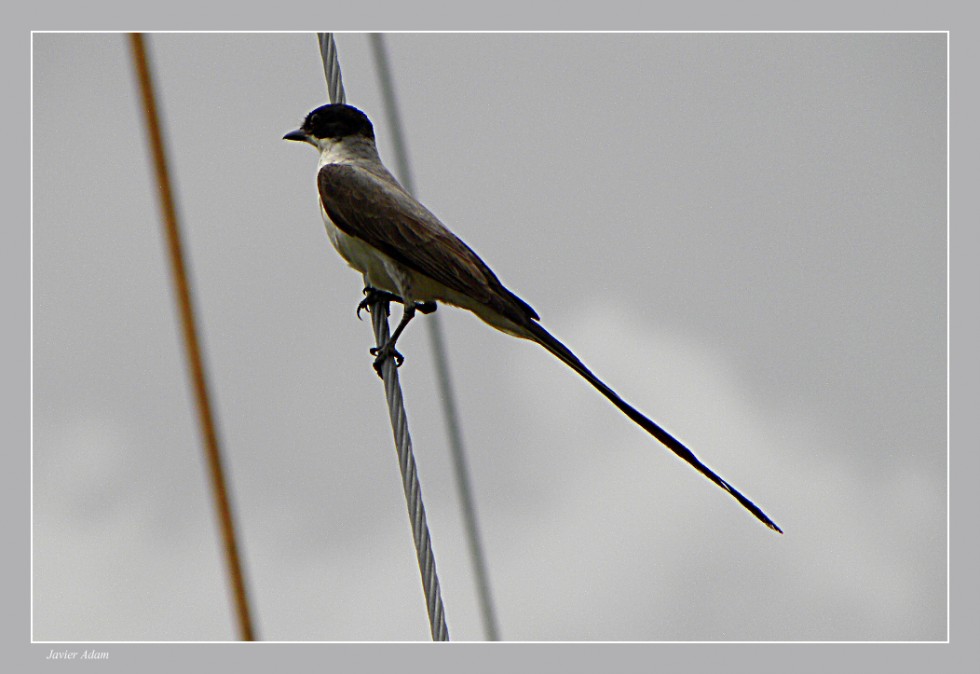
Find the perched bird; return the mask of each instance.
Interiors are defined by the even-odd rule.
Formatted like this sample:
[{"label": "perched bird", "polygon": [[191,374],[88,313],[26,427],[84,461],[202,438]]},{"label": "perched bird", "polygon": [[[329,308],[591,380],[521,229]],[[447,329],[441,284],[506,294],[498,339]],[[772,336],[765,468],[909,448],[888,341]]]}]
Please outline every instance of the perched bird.
[{"label": "perched bird", "polygon": [[757,506],[701,462],[684,444],[622,399],[540,324],[538,315],[532,307],[506,288],[479,256],[406,191],[382,163],[377,150],[372,122],[361,110],[345,104],[327,104],[310,112],[299,129],[287,133],[283,139],[308,143],[320,151],[317,174],[320,209],[330,241],[347,263],[363,275],[366,298],[359,306],[359,310],[379,298],[403,303],[403,316],[388,342],[371,353],[376,354],[375,369],[389,356],[399,365],[403,359],[395,348],[396,341],[417,312],[430,313],[441,302],[467,309],[491,326],[512,335],[538,343],[580,375],[630,419],[738,501],[768,527],[782,534],[782,530]]}]

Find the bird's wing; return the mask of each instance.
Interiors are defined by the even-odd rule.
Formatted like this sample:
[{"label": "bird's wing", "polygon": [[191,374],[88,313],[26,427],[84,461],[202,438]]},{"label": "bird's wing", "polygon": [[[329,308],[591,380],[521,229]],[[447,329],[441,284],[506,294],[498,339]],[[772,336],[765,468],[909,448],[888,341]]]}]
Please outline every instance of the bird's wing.
[{"label": "bird's wing", "polygon": [[318,172],[318,186],[321,202],[329,217],[345,234],[360,239],[401,264],[485,305],[519,324],[539,318],[532,308],[506,289],[478,255],[443,225],[433,214],[402,190],[394,189],[366,170],[348,165],[326,164]]}]

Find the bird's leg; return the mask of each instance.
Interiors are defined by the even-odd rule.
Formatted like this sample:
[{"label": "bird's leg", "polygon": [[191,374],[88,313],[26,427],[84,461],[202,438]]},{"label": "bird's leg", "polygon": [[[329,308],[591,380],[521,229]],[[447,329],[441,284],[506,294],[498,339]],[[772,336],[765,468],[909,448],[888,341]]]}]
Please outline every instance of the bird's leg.
[{"label": "bird's leg", "polygon": [[387,341],[383,346],[372,348],[369,352],[375,356],[374,367],[379,376],[382,376],[382,366],[385,360],[391,357],[394,361],[396,367],[400,366],[405,358],[394,348],[397,340],[407,325],[413,318],[418,305],[414,303],[404,305],[401,319],[395,330]]},{"label": "bird's leg", "polygon": [[[370,305],[376,302],[386,301],[389,302],[396,302],[404,305],[403,298],[395,294],[368,286],[364,288],[363,292],[366,298],[358,304],[356,313],[359,320],[362,309],[370,312]],[[435,301],[428,301],[415,303],[416,309],[424,314],[429,314],[437,310],[437,305]]]}]

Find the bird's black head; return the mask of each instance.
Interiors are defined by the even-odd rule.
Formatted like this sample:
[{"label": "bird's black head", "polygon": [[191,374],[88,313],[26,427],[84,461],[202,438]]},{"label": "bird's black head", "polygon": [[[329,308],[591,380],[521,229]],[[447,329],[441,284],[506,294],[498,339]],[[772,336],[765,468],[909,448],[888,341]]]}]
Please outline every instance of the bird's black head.
[{"label": "bird's black head", "polygon": [[373,127],[367,116],[361,111],[355,107],[343,104],[328,104],[317,108],[308,114],[299,130],[286,135],[285,139],[294,140],[325,139],[338,139],[355,136],[359,136],[370,139],[374,139]]}]

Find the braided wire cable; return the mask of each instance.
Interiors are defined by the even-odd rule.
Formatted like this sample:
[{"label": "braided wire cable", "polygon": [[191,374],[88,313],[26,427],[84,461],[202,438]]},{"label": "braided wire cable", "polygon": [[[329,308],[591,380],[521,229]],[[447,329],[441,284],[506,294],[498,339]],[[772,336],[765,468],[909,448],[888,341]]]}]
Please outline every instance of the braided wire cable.
[{"label": "braided wire cable", "polygon": [[[406,500],[409,513],[430,623],[431,636],[434,641],[448,641],[449,637],[436,567],[412,447],[395,360],[389,356],[382,364],[382,373],[391,424],[396,446]],[[369,307],[378,348],[386,344],[390,336],[388,322],[389,306],[387,301],[382,300],[374,303]]]},{"label": "braided wire cable", "polygon": [[329,98],[332,103],[346,103],[346,95],[344,90],[337,51],[333,33],[317,33],[324,71],[327,82]]},{"label": "braided wire cable", "polygon": [[[427,316],[426,320],[444,415],[457,488],[481,612],[485,636],[488,641],[499,641],[499,629],[493,602],[486,560],[479,529],[475,503],[452,382],[440,316],[438,312]],[[396,98],[393,80],[383,34],[371,33],[370,38],[387,115],[387,119],[395,154],[398,177],[407,191],[414,196],[415,187]]]},{"label": "braided wire cable", "polygon": [[[449,641],[449,636],[439,582],[421,492],[396,365],[393,359],[388,357],[382,365],[382,374],[403,485],[424,592],[433,641]],[[333,33],[317,33],[331,103],[345,103],[345,96]],[[369,306],[377,344],[379,348],[386,344],[390,336],[388,321],[388,301],[379,300]]]}]

